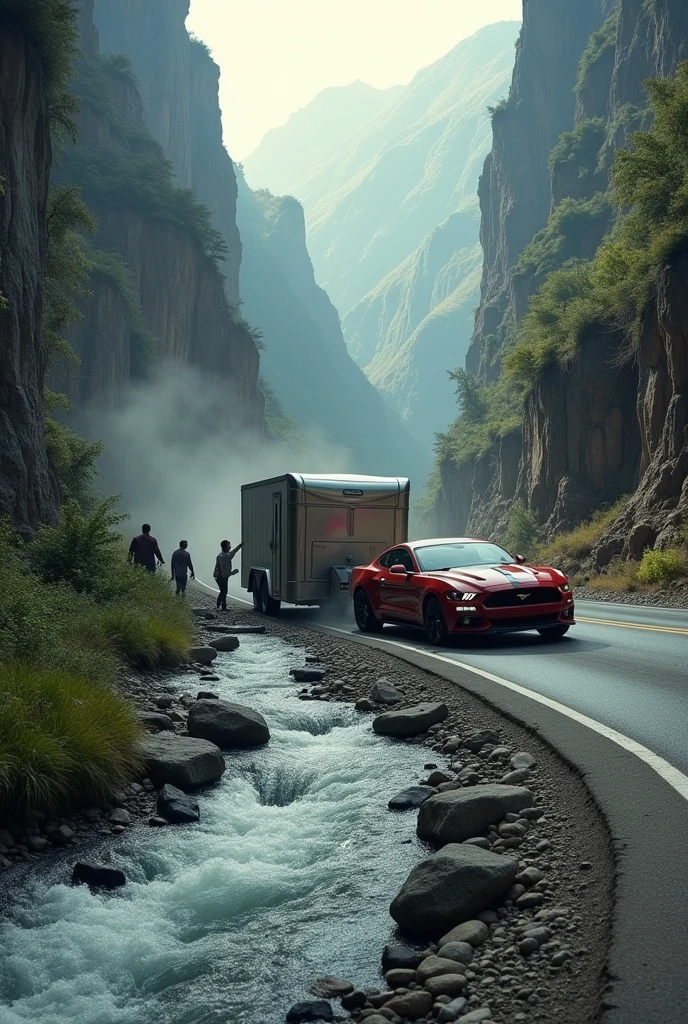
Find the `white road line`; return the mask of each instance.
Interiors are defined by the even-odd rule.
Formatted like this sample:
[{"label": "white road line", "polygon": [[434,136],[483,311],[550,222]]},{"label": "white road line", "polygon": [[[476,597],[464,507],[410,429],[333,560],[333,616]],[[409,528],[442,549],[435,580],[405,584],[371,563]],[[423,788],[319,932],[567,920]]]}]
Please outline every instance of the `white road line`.
[{"label": "white road line", "polygon": [[[554,700],[477,667],[408,644],[376,637],[377,642],[419,654],[464,670],[479,676],[537,702],[596,732],[636,756],[652,769],[682,797],[688,801],[688,777],[660,756],[642,744],[606,725]],[[351,631],[329,626],[322,626],[329,631],[352,637]],[[231,598],[252,607],[252,602],[236,597]]]}]

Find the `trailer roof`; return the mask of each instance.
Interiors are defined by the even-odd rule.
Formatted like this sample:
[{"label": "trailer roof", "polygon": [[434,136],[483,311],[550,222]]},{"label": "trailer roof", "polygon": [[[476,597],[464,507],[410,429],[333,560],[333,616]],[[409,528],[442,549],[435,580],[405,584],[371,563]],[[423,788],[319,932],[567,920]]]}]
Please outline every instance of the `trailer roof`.
[{"label": "trailer roof", "polygon": [[353,489],[360,488],[369,491],[381,489],[393,489],[402,493],[410,490],[410,480],[405,477],[368,476],[351,474],[307,474],[290,472],[279,476],[242,485],[242,489],[256,487],[288,480],[292,485],[299,489],[314,487],[329,489]]}]

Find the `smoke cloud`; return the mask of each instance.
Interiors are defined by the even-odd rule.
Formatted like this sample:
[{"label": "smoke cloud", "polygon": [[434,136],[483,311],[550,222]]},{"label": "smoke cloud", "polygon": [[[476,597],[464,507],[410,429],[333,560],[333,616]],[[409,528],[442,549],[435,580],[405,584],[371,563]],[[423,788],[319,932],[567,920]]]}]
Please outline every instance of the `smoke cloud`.
[{"label": "smoke cloud", "polygon": [[115,411],[89,410],[78,427],[82,432],[105,443],[99,486],[104,493],[121,495],[121,508],[132,516],[122,527],[134,535],[145,521],[150,523],[167,564],[180,539],[186,539],[199,579],[213,586],[212,571],[222,538],[238,544],[241,534],[241,484],[291,472],[316,473],[356,473],[351,454],[343,447],[337,448],[312,430],[304,443],[274,440],[231,429],[231,395],[226,385],[188,365],[167,364],[155,380],[131,386]]}]

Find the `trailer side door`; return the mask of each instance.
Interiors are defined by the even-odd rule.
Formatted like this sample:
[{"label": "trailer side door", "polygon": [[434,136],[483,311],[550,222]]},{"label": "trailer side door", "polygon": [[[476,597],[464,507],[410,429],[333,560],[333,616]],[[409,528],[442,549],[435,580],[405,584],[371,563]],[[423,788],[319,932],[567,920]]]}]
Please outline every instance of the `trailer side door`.
[{"label": "trailer side door", "polygon": [[280,600],[282,593],[282,511],[282,492],[273,492],[272,504],[271,553],[272,557],[271,574],[271,583],[272,597]]}]

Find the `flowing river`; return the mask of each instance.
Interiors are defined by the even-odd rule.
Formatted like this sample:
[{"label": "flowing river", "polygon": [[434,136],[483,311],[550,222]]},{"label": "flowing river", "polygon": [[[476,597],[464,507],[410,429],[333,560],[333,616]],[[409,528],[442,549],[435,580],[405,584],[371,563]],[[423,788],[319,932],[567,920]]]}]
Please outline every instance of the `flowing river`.
[{"label": "flowing river", "polygon": [[[67,852],[35,866],[0,927],[0,1023],[9,1024],[283,1024],[288,1006],[307,995],[308,986],[320,975],[335,974],[362,986],[380,985],[378,966],[382,947],[393,933],[388,903],[419,856],[413,813],[393,814],[385,806],[390,796],[421,777],[427,750],[374,736],[368,716],[361,716],[348,705],[298,701],[288,668],[303,664],[304,653],[274,637],[242,636],[239,651],[219,655],[215,664],[222,681],[211,684],[218,696],[254,707],[267,717],[272,739],[265,748],[229,754],[222,783],[200,794],[201,824],[154,829],[143,823],[114,840]],[[75,859],[110,860],[127,873],[128,885],[113,893],[94,893],[86,887],[66,885]]]}]

